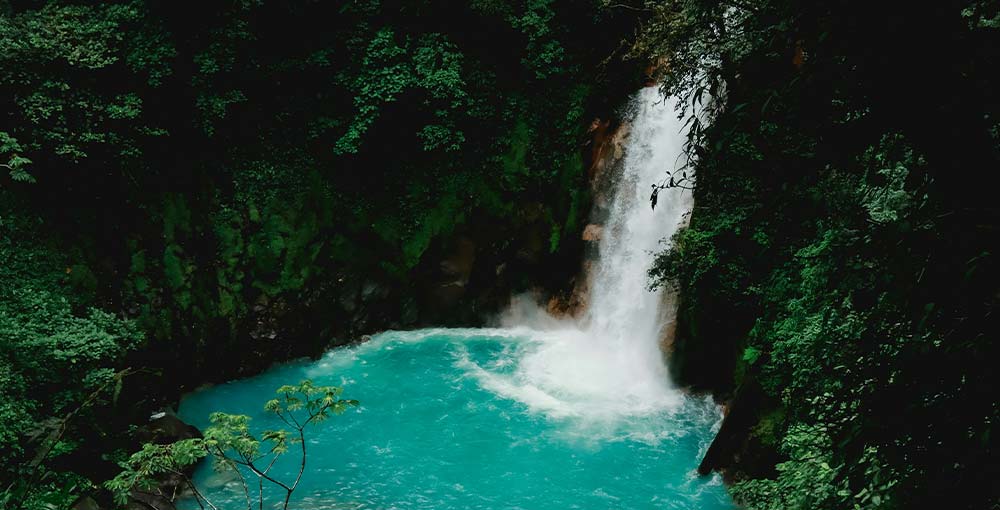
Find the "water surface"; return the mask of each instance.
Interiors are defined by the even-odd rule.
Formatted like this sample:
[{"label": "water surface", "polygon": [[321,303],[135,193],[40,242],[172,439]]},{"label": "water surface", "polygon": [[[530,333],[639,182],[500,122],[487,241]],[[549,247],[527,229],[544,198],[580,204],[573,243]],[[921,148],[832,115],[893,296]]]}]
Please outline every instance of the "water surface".
[{"label": "water surface", "polygon": [[[656,210],[649,205],[650,188],[683,158],[683,126],[674,109],[675,100],[662,98],[654,87],[636,93],[627,116],[629,129],[624,158],[601,185],[606,206],[594,218],[603,225],[592,275],[581,275],[589,281],[588,309],[576,320],[556,320],[530,303],[515,303],[506,315],[507,329],[435,330],[384,333],[365,345],[332,351],[318,362],[285,365],[248,380],[229,383],[191,395],[182,402],[181,416],[201,427],[212,410],[252,414],[260,427],[277,427],[260,410],[275,388],[309,378],[320,384],[345,386],[347,397],[360,400],[363,406],[310,432],[308,476],[297,493],[294,508],[450,509],[723,509],[733,507],[718,477],[697,478],[694,471],[719,422],[719,409],[706,399],[689,397],[672,387],[659,345],[672,326],[676,308],[661,292],[648,289],[648,272],[657,251],[665,248],[692,208],[691,193],[676,188],[662,190]],[[246,508],[231,480],[215,475],[206,467],[198,472],[197,483],[215,499],[228,499],[226,508]],[[286,480],[293,479],[297,465],[293,457],[276,467]]]},{"label": "water surface", "polygon": [[[180,407],[181,418],[203,428],[211,411],[251,414],[255,429],[281,426],[261,410],[277,386],[309,378],[320,384],[342,385],[346,397],[361,400],[361,407],[313,428],[308,434],[308,469],[291,508],[342,509],[634,509],[649,508],[714,510],[734,507],[717,476],[699,477],[694,471],[711,438],[720,416],[717,407],[707,400],[675,393],[673,399],[642,407],[599,397],[590,403],[577,399],[591,390],[537,386],[531,379],[547,374],[531,374],[523,361],[546,350],[568,332],[550,333],[527,330],[441,330],[384,333],[364,345],[332,351],[319,361],[286,364],[253,378],[220,385],[186,396]],[[195,479],[219,508],[246,507],[238,483],[203,464]],[[293,453],[274,469],[282,479],[293,480],[298,461]],[[280,501],[283,491],[271,491],[271,501]]]}]

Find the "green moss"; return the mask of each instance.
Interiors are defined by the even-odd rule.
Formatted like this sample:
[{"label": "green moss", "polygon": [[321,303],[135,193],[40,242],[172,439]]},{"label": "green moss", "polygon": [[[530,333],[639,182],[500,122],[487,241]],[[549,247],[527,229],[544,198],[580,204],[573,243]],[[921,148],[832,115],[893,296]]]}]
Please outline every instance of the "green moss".
[{"label": "green moss", "polygon": [[532,134],[527,122],[523,118],[519,118],[515,123],[509,135],[509,148],[501,160],[502,169],[505,180],[509,183],[513,183],[522,175],[528,172],[526,164],[526,160],[532,140]]},{"label": "green moss", "polygon": [[755,438],[765,447],[777,450],[783,437],[787,423],[786,411],[784,407],[779,407],[768,411],[766,414],[759,417],[757,424],[752,428],[751,435]]}]

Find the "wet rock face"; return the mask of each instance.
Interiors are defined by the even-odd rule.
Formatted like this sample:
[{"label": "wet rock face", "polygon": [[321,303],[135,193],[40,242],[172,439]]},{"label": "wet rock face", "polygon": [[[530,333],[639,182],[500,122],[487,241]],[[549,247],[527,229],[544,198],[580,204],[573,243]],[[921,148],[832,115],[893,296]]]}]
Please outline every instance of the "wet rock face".
[{"label": "wet rock face", "polygon": [[553,317],[562,318],[579,318],[586,311],[589,304],[588,298],[590,294],[591,268],[591,261],[584,261],[581,268],[580,273],[574,280],[574,285],[572,291],[567,294],[561,295],[557,295],[550,297],[546,305],[546,312]]},{"label": "wet rock face", "polygon": [[92,497],[88,496],[83,496],[76,501],[70,508],[70,510],[102,510],[102,508]]},{"label": "wet rock face", "polygon": [[597,118],[592,123],[589,133],[590,139],[587,143],[591,147],[587,176],[593,197],[593,211],[594,219],[603,220],[606,213],[609,198],[607,193],[612,187],[610,181],[611,170],[622,161],[625,153],[625,142],[630,132],[630,124]]},{"label": "wet rock face", "polygon": [[605,119],[595,118],[592,122],[588,133],[590,137],[587,143],[590,148],[587,169],[588,184],[591,190],[593,199],[591,222],[584,227],[580,235],[584,243],[583,256],[578,273],[572,280],[571,290],[550,296],[546,303],[546,309],[549,314],[558,317],[579,317],[586,311],[591,283],[593,262],[597,258],[600,241],[605,232],[603,222],[608,216],[609,192],[612,188],[612,170],[622,163],[625,153],[625,144],[631,127],[626,123]]},{"label": "wet rock face", "polygon": [[727,483],[756,478],[772,478],[777,475],[776,465],[784,460],[778,450],[777,438],[773,434],[774,427],[784,419],[784,415],[778,403],[767,397],[757,382],[751,378],[744,382],[735,395],[725,406],[725,414],[721,427],[698,467],[699,474],[706,475],[713,471],[719,471]]},{"label": "wet rock face", "polygon": [[195,427],[184,422],[170,410],[165,410],[153,414],[149,424],[139,428],[136,433],[136,439],[143,443],[170,444],[177,441],[202,437],[201,432]]},{"label": "wet rock face", "polygon": [[657,86],[659,78],[661,78],[668,68],[668,59],[665,57],[657,57],[650,62],[644,69],[644,74],[643,84],[647,87]]},{"label": "wet rock face", "polygon": [[438,264],[439,272],[438,281],[431,290],[431,300],[429,305],[437,309],[448,308],[455,305],[464,295],[471,276],[476,258],[476,243],[469,237],[463,236],[456,239],[452,244],[451,249],[447,254]]},{"label": "wet rock face", "polygon": [[674,289],[666,289],[663,293],[663,309],[669,311],[665,318],[665,322],[662,336],[660,340],[660,345],[661,351],[665,357],[667,364],[674,352],[674,347],[677,335],[677,310],[680,299],[679,293]]},{"label": "wet rock face", "polygon": [[588,179],[593,187],[596,176],[596,174],[603,170],[605,162],[605,157],[608,146],[608,142],[612,137],[615,131],[609,119],[594,118],[587,132],[591,139],[587,142],[590,146],[590,164],[588,168]]},{"label": "wet rock face", "polygon": [[587,225],[584,230],[582,234],[582,240],[589,242],[596,242],[600,240],[603,232],[603,226],[601,225],[592,223]]},{"label": "wet rock face", "polygon": [[157,486],[148,491],[133,490],[129,496],[130,500],[126,506],[126,510],[147,510],[151,508],[162,510],[175,510],[177,500],[184,494],[186,485],[184,478],[176,474],[160,475],[157,481]]}]

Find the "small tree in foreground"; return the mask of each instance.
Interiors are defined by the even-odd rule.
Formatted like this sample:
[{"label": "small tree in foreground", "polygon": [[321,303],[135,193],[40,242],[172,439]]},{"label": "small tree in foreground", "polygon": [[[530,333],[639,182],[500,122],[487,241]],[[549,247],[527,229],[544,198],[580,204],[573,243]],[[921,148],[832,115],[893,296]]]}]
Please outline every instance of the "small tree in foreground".
[{"label": "small tree in foreground", "polygon": [[[265,430],[258,437],[249,430],[250,416],[213,413],[210,418],[212,425],[204,431],[204,438],[182,440],[168,445],[147,444],[122,464],[123,471],[105,484],[120,505],[126,504],[133,489],[160,495],[172,501],[177,494],[161,494],[156,480],[157,476],[172,475],[183,480],[180,489],[189,489],[200,507],[220,510],[195,485],[185,472],[186,468],[206,457],[213,457],[217,470],[234,472],[241,485],[246,499],[246,509],[253,510],[255,493],[259,509],[264,509],[264,485],[275,485],[285,491],[283,508],[287,510],[291,496],[298,486],[305,471],[306,461],[305,429],[310,425],[322,422],[334,414],[341,414],[349,407],[358,405],[358,401],[341,399],[342,387],[316,386],[308,379],[297,385],[287,385],[276,389],[278,397],[265,403],[265,410],[272,413],[292,430]],[[283,481],[273,477],[270,473],[278,458],[295,446],[302,453],[298,472],[293,482]]]}]

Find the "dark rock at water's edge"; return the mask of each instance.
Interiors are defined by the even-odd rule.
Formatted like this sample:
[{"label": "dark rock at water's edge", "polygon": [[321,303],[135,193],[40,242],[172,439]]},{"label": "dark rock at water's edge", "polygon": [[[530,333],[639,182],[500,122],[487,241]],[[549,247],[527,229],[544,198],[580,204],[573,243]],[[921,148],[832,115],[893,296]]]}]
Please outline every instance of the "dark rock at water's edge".
[{"label": "dark rock at water's edge", "polygon": [[[137,428],[117,445],[130,452],[138,451],[144,443],[169,444],[186,439],[201,438],[202,434],[197,428],[183,421],[170,409],[162,409],[151,414],[147,423]],[[188,482],[194,471],[194,466],[190,466],[181,474],[166,473],[156,476],[157,485],[150,490],[132,489],[126,508],[130,510],[174,510],[177,500],[189,493]],[[71,506],[71,510],[102,510],[116,507],[105,492],[99,492],[92,495],[84,495]]]},{"label": "dark rock at water's edge", "polygon": [[202,434],[197,428],[183,421],[171,410],[167,409],[153,414],[150,418],[150,423],[139,428],[134,435],[136,439],[142,443],[169,444],[178,441],[188,439],[201,438]]},{"label": "dark rock at water's edge", "polygon": [[753,323],[753,318],[734,315],[723,317],[708,316],[700,310],[729,309],[716,304],[709,306],[704,302],[711,297],[682,295],[680,299],[675,334],[670,340],[668,362],[670,372],[676,383],[693,391],[710,393],[724,406],[725,414],[720,429],[697,469],[701,475],[706,475],[713,471],[719,471],[727,483],[754,478],[770,478],[776,475],[776,465],[784,459],[779,451],[779,435],[784,425],[784,407],[766,395],[756,379],[753,368],[741,359],[746,335]]},{"label": "dark rock at water's edge", "polygon": [[[783,406],[765,395],[754,374],[755,369],[742,360],[746,337],[756,319],[755,310],[730,306],[720,297],[710,293],[680,295],[674,334],[667,347],[669,371],[676,384],[694,391],[709,393],[724,405],[725,415],[720,429],[701,462],[698,471],[702,476],[717,470],[728,483],[750,478],[774,477],[777,464],[782,461],[777,437],[784,422]],[[718,315],[715,310],[726,310],[732,313]]]},{"label": "dark rock at water's edge", "polygon": [[773,401],[771,403],[755,380],[747,379],[740,387],[725,408],[725,414],[721,427],[698,467],[699,474],[706,475],[713,471],[720,471],[725,481],[729,483],[750,478],[771,478],[777,474],[775,467],[781,459],[777,449],[776,429],[780,424],[784,417]]},{"label": "dark rock at water's edge", "polygon": [[70,508],[70,510],[102,510],[102,507],[98,504],[96,500],[89,496],[83,496],[76,501]]}]

